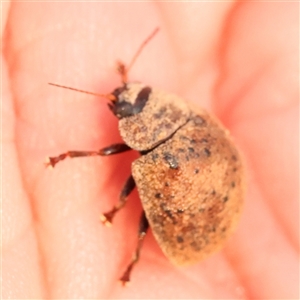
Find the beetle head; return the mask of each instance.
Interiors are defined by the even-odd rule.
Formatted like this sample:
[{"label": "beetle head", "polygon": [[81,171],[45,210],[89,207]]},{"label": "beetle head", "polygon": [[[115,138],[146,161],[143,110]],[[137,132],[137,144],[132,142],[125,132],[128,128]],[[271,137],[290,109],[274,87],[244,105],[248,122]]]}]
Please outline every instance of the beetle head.
[{"label": "beetle head", "polygon": [[108,104],[109,108],[118,119],[129,117],[137,114],[141,112],[146,104],[149,98],[151,92],[151,88],[141,83],[126,83],[121,87],[117,88],[111,93],[115,98],[115,100]]}]

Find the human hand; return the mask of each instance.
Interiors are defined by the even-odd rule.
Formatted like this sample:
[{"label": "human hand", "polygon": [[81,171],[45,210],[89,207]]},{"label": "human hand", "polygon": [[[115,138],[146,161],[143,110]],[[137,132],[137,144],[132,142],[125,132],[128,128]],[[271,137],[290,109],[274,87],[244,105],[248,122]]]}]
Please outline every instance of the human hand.
[{"label": "human hand", "polygon": [[[42,298],[69,299],[83,298],[170,299],[214,298],[299,299],[299,208],[298,182],[299,76],[298,3],[223,3],[90,3],[8,2],[3,4],[4,44],[2,110],[3,138],[3,227],[2,236],[3,298],[24,299]],[[116,217],[112,228],[108,229],[99,223],[99,214],[109,209],[117,201],[119,192],[130,172],[130,163],[136,156],[132,153],[104,158],[100,157],[62,161],[52,172],[43,167],[44,157],[70,150],[95,150],[121,140],[117,131],[117,122],[107,108],[105,100],[48,86],[49,81],[101,93],[113,90],[120,82],[114,70],[116,58],[128,62],[142,41],[157,25],[162,29],[143,52],[129,74],[129,80],[138,80],[177,94],[213,111],[230,130],[245,156],[248,184],[244,211],[237,231],[222,251],[195,266],[180,268],[173,267],[163,255],[150,233],[145,240],[141,258],[132,275],[132,282],[129,288],[122,288],[117,281],[128,263],[136,244],[136,234],[141,207],[136,191],[131,197],[127,206]]]}]

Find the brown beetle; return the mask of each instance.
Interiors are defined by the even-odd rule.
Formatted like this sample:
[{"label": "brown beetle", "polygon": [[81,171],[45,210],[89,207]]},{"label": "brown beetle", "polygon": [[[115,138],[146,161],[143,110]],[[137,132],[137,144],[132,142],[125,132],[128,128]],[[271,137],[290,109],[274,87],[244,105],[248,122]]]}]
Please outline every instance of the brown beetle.
[{"label": "brown beetle", "polygon": [[[154,89],[141,83],[131,83],[127,81],[128,71],[139,54],[148,41],[157,33],[157,28],[143,43],[127,68],[124,64],[119,63],[118,70],[122,78],[122,86],[115,89],[111,94],[99,95],[105,97],[110,101],[109,108],[119,120],[119,131],[125,143],[115,144],[97,151],[69,151],[58,156],[49,158],[48,165],[53,167],[60,161],[68,157],[78,157],[99,155],[106,156],[136,149],[142,156],[132,163],[132,174],[126,182],[120,195],[118,204],[100,217],[103,223],[110,225],[115,214],[119,210],[125,205],[128,196],[136,186],[144,209],[140,222],[139,231],[139,242],[132,260],[120,280],[124,284],[128,282],[132,268],[138,260],[142,242],[150,225],[156,239],[166,256],[176,265],[186,265],[200,261],[210,254],[221,248],[224,243],[235,227],[240,215],[243,200],[244,188],[244,181],[243,170],[240,156],[228,133],[216,119],[202,109],[194,109],[178,96]],[[95,94],[63,86],[51,84],[57,86],[91,94]]]}]

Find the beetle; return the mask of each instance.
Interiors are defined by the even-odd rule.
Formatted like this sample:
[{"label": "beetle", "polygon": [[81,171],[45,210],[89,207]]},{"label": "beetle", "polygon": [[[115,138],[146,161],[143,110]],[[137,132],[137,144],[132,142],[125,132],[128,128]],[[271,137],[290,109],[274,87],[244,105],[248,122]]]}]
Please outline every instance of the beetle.
[{"label": "beetle", "polygon": [[136,186],[143,208],[138,233],[138,243],[131,262],[120,279],[124,285],[130,281],[130,272],[138,260],[143,241],[150,226],[155,238],[166,256],[174,265],[188,265],[201,261],[210,254],[221,248],[236,226],[242,209],[244,190],[244,179],[242,159],[229,133],[218,120],[201,108],[196,108],[178,96],[150,87],[143,83],[127,81],[128,71],[146,44],[158,32],[158,27],[142,44],[128,66],[119,61],[118,70],[123,83],[109,94],[101,95],[51,83],[56,86],[103,97],[109,100],[108,107],[119,120],[118,126],[123,141],[95,151],[69,151],[48,159],[47,165],[52,167],[67,157],[108,156],[136,149],[141,156],[132,163],[132,172],[121,191],[118,203],[109,211],[101,215],[101,221],[107,225],[111,225],[114,216],[126,203],[129,196]]}]

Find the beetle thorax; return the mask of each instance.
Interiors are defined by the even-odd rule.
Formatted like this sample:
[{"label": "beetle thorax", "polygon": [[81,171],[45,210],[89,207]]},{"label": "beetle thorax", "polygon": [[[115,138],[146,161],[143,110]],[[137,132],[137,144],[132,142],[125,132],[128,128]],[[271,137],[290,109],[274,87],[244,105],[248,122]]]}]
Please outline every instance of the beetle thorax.
[{"label": "beetle thorax", "polygon": [[[129,111],[131,106],[131,114],[125,115],[122,111],[122,116],[119,122],[119,127],[120,133],[125,143],[132,148],[139,151],[146,151],[153,148],[167,139],[181,126],[186,123],[190,115],[190,110],[185,101],[178,97],[160,90],[152,89],[150,87],[136,83],[128,85],[126,91],[124,89],[119,95],[121,100],[120,104],[124,109]],[[126,99],[131,102],[126,102]]]}]

